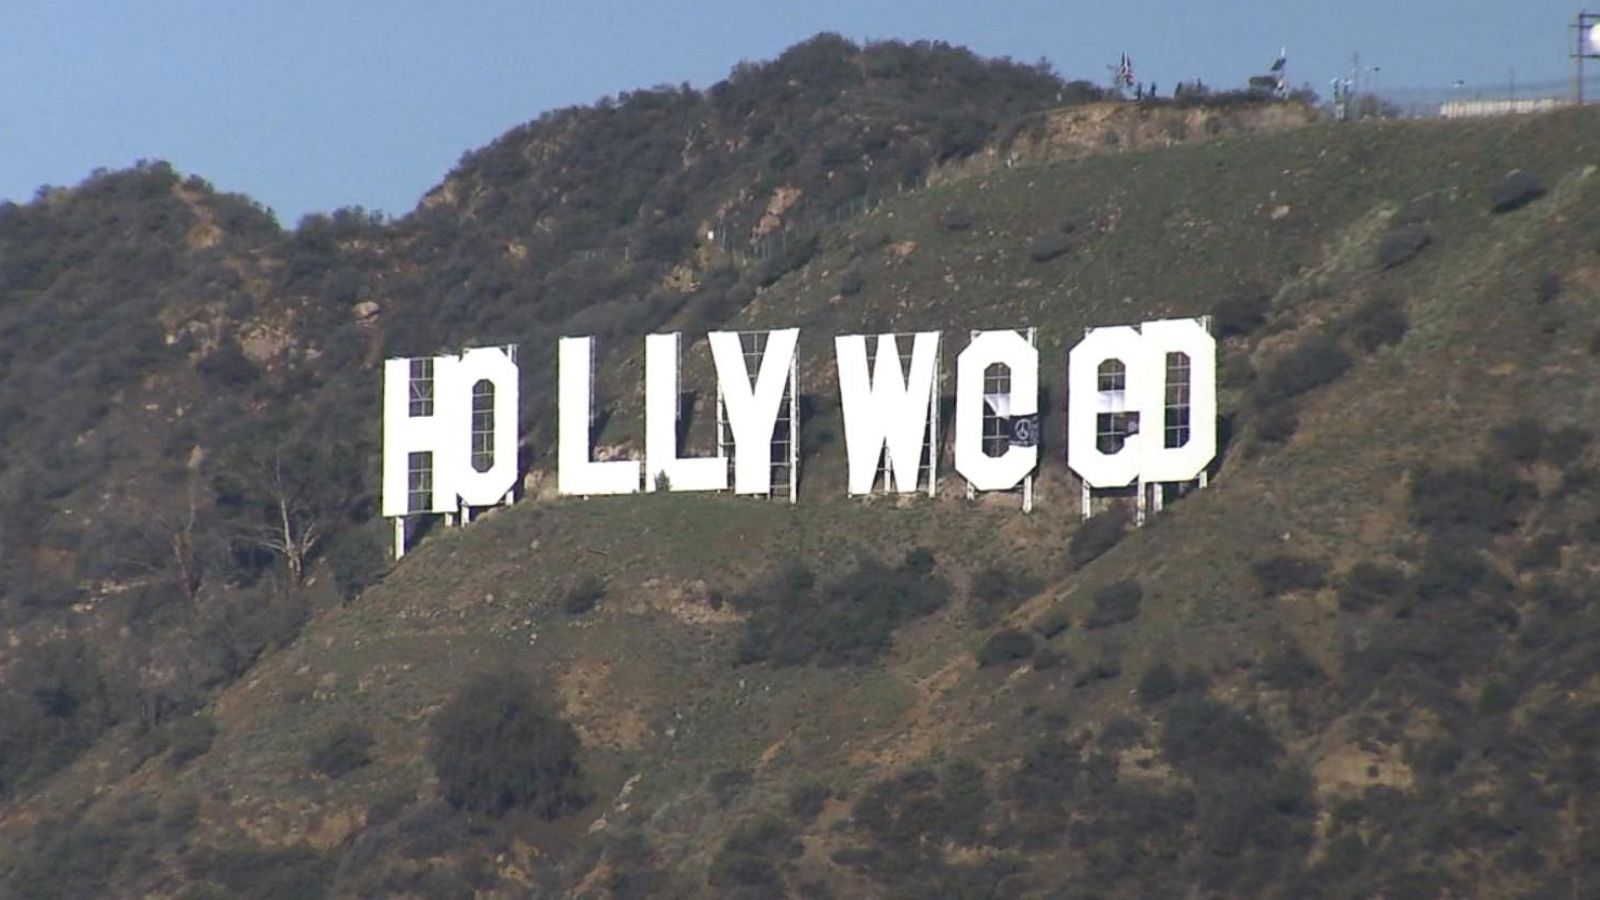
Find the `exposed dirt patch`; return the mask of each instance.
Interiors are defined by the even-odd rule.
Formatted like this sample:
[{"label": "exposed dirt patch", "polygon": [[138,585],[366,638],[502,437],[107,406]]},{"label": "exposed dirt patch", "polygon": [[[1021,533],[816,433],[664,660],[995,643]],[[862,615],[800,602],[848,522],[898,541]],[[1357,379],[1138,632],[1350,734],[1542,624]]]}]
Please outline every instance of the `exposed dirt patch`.
[{"label": "exposed dirt patch", "polygon": [[651,727],[637,709],[624,703],[609,684],[612,668],[609,662],[588,660],[576,662],[562,673],[558,689],[564,708],[564,715],[572,722],[586,745],[600,744],[618,750],[638,749],[651,734]]}]

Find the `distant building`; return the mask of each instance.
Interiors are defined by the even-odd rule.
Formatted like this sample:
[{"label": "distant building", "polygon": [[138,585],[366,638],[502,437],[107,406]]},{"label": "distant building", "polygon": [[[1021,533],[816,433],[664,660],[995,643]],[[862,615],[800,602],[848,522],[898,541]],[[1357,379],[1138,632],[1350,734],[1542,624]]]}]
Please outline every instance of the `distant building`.
[{"label": "distant building", "polygon": [[1467,100],[1449,101],[1440,104],[1439,115],[1444,118],[1467,118],[1529,113],[1550,111],[1568,105],[1569,101],[1556,98],[1531,98],[1525,99]]}]

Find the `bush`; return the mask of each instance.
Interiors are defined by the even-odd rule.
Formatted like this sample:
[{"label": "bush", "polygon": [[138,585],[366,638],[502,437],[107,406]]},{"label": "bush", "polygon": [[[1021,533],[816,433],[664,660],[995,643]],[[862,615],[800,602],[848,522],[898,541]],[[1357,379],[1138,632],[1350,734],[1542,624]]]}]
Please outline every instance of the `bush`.
[{"label": "bush", "polygon": [[807,824],[813,822],[822,811],[831,795],[831,791],[826,785],[816,782],[807,782],[794,788],[788,795],[788,806],[790,814],[798,821]]},{"label": "bush", "polygon": [[1033,654],[1031,666],[1034,671],[1042,672],[1071,662],[1070,657],[1054,649],[1048,644],[1040,644]]},{"label": "bush", "polygon": [[708,779],[707,787],[718,808],[725,808],[749,786],[753,776],[748,768],[736,767],[715,773]]},{"label": "bush", "polygon": [[1497,214],[1516,210],[1543,196],[1546,192],[1545,184],[1536,176],[1520,169],[1512,171],[1494,183],[1489,190],[1489,199],[1492,211]]},{"label": "bush", "polygon": [[1254,719],[1224,704],[1202,695],[1181,695],[1168,709],[1163,724],[1162,750],[1165,756],[1182,769],[1237,773],[1268,768],[1282,752],[1282,748],[1267,728]]},{"label": "bush", "polygon": [[1359,307],[1349,320],[1349,330],[1352,338],[1361,349],[1370,353],[1385,345],[1398,343],[1407,332],[1409,325],[1405,312],[1397,302],[1387,296],[1374,296]]},{"label": "bush", "polygon": [[958,760],[937,771],[926,768],[917,768],[869,786],[851,807],[854,826],[868,836],[887,859],[880,859],[877,865],[867,864],[878,879],[903,875],[906,863],[929,858],[917,848],[942,846],[948,842],[971,845],[981,840],[984,815],[991,801],[986,789],[984,772],[972,763]]},{"label": "bush", "polygon": [[1490,715],[1508,712],[1516,705],[1517,695],[1513,687],[1502,680],[1490,679],[1481,689],[1477,707],[1479,714]]},{"label": "bush", "polygon": [[1128,525],[1128,515],[1123,507],[1118,506],[1092,516],[1078,527],[1069,540],[1068,549],[1069,560],[1074,568],[1081,568],[1111,549],[1126,533]]},{"label": "bush", "polygon": [[350,722],[342,722],[326,733],[308,755],[308,762],[313,769],[330,778],[337,779],[370,763],[370,751],[375,741],[371,731],[363,725]]},{"label": "bush", "polygon": [[325,896],[335,873],[335,860],[310,848],[302,847],[269,848],[253,844],[224,847],[211,851],[198,860],[194,868],[208,880],[219,883],[229,892],[227,896],[250,900],[276,900],[283,898],[314,900]]},{"label": "bush", "polygon": [[1029,633],[1015,629],[1005,629],[991,636],[983,645],[976,655],[980,667],[1016,664],[1030,656],[1034,649],[1034,639]]},{"label": "bush", "polygon": [[1423,225],[1406,225],[1391,230],[1382,235],[1376,244],[1375,253],[1376,260],[1383,269],[1392,269],[1410,261],[1432,242],[1433,236],[1431,229]]},{"label": "bush", "polygon": [[1261,681],[1269,687],[1280,690],[1296,690],[1316,685],[1325,679],[1325,674],[1319,665],[1302,651],[1299,646],[1292,644],[1286,648],[1272,654],[1265,660],[1260,672]]},{"label": "bush", "polygon": [[774,818],[763,818],[738,827],[731,833],[711,863],[709,881],[711,885],[729,891],[735,890],[752,892],[752,896],[787,896],[781,869],[786,863],[802,855],[804,848],[794,837],[790,827]]},{"label": "bush", "polygon": [[975,624],[980,628],[988,628],[1001,616],[1017,607],[1042,589],[1043,583],[1039,578],[1012,565],[990,564],[973,575],[971,583],[971,595],[975,603],[973,611]]},{"label": "bush", "polygon": [[1352,567],[1337,583],[1338,600],[1340,608],[1348,612],[1362,612],[1403,596],[1407,590],[1407,584],[1404,574],[1396,567],[1370,562],[1361,562]]},{"label": "bush", "polygon": [[1547,270],[1541,273],[1535,285],[1535,301],[1541,305],[1549,304],[1559,298],[1563,288],[1562,280],[1559,275],[1552,271]]},{"label": "bush", "polygon": [[1053,230],[1040,235],[1031,241],[1027,251],[1030,258],[1037,263],[1047,262],[1067,252],[1071,247],[1071,240],[1069,235],[1063,231]]},{"label": "bush", "polygon": [[1413,520],[1425,531],[1459,540],[1480,540],[1488,536],[1516,530],[1527,507],[1538,497],[1535,487],[1496,466],[1434,468],[1428,465],[1412,473],[1410,503]]},{"label": "bush", "polygon": [[1460,542],[1447,539],[1432,541],[1424,554],[1413,580],[1413,589],[1416,596],[1423,601],[1458,600],[1468,597],[1482,588],[1504,587],[1498,576],[1479,551]]},{"label": "bush", "polygon": [[1256,434],[1261,441],[1268,444],[1282,444],[1292,438],[1298,427],[1298,416],[1292,405],[1284,403],[1271,406],[1259,412],[1255,420]]},{"label": "bush", "polygon": [[1048,640],[1065,631],[1071,627],[1071,617],[1067,610],[1058,608],[1047,612],[1034,621],[1033,628],[1042,638]]},{"label": "bush", "polygon": [[1254,332],[1264,324],[1271,305],[1271,297],[1265,294],[1254,293],[1232,296],[1218,303],[1213,312],[1213,325],[1217,338],[1223,338],[1247,335]]},{"label": "bush", "polygon": [[1264,594],[1270,597],[1295,591],[1317,589],[1326,584],[1326,563],[1290,554],[1277,554],[1251,562],[1252,572]]},{"label": "bush", "polygon": [[174,768],[180,768],[209,751],[218,730],[214,720],[209,715],[197,714],[174,720],[168,727],[171,753],[168,760]]},{"label": "bush", "polygon": [[220,342],[214,351],[197,363],[196,368],[203,375],[219,382],[226,387],[237,388],[251,384],[259,379],[261,373],[258,367],[244,353],[237,341],[227,338]]},{"label": "bush", "polygon": [[1176,672],[1169,662],[1161,660],[1148,667],[1141,676],[1137,688],[1137,695],[1140,703],[1157,703],[1175,694],[1178,689],[1178,678]]},{"label": "bush", "polygon": [[1543,452],[1547,436],[1542,421],[1530,416],[1525,416],[1492,429],[1491,438],[1496,453],[1505,459],[1521,465],[1530,465],[1538,461]]},{"label": "bush", "polygon": [[591,574],[582,577],[565,592],[561,604],[563,611],[570,615],[582,615],[594,609],[606,593],[605,585],[598,576]]},{"label": "bush", "polygon": [[963,231],[972,227],[974,220],[972,212],[967,208],[960,206],[950,206],[940,211],[936,218],[937,223],[943,228],[950,231]]},{"label": "bush", "polygon": [[1333,382],[1347,371],[1352,362],[1348,354],[1327,334],[1316,332],[1303,339],[1298,345],[1276,358],[1266,369],[1256,384],[1256,398],[1259,405],[1265,406],[1293,398]]},{"label": "bush", "polygon": [[768,661],[780,666],[814,663],[825,666],[862,665],[871,662],[890,646],[894,630],[904,623],[939,610],[948,599],[949,585],[933,571],[933,557],[925,550],[912,550],[899,567],[891,568],[871,558],[826,584],[819,584],[813,573],[798,564],[783,565],[754,586],[734,598],[735,606],[748,613],[737,656],[740,663]]},{"label": "bush", "polygon": [[353,599],[377,579],[390,565],[389,549],[376,528],[357,527],[339,531],[332,540],[327,554],[336,585],[344,599]]},{"label": "bush", "polygon": [[850,297],[859,294],[865,285],[865,277],[861,270],[853,268],[846,271],[840,278],[838,292],[841,296]]},{"label": "bush", "polygon": [[526,808],[549,820],[584,804],[577,757],[580,744],[575,732],[540,698],[523,675],[510,671],[498,671],[472,678],[436,713],[430,724],[428,755],[440,780],[445,799],[453,806],[497,816],[513,808]]},{"label": "bush", "polygon": [[1094,629],[1130,622],[1138,616],[1142,599],[1142,589],[1138,583],[1131,580],[1119,580],[1101,588],[1094,594],[1094,608],[1085,623],[1086,628]]},{"label": "bush", "polygon": [[1584,454],[1592,440],[1592,434],[1583,427],[1570,425],[1561,427],[1547,433],[1545,438],[1542,457],[1554,465],[1566,468],[1577,462]]},{"label": "bush", "polygon": [[1562,549],[1568,542],[1563,534],[1546,532],[1531,539],[1517,552],[1514,562],[1518,572],[1559,568],[1561,561]]}]

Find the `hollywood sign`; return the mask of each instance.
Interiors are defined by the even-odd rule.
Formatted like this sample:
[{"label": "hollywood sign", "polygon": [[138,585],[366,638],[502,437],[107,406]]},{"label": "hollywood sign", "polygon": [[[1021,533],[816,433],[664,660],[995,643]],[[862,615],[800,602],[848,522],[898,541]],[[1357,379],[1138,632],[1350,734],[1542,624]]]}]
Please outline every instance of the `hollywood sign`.
[{"label": "hollywood sign", "polygon": [[[557,490],[562,495],[595,496],[657,491],[720,491],[795,499],[799,465],[798,328],[762,332],[713,332],[706,335],[716,376],[716,448],[711,456],[684,456],[682,444],[681,339],[675,332],[645,338],[645,437],[643,459],[595,459],[592,433],[596,415],[593,339],[567,337],[559,340]],[[1201,483],[1216,450],[1215,342],[1204,319],[1174,319],[1090,329],[1069,354],[1067,380],[1067,464],[1082,481],[1082,513],[1087,517],[1094,492],[1135,490],[1141,522],[1148,504],[1160,509],[1162,485]],[[382,513],[395,520],[396,556],[404,554],[407,517],[428,513],[468,522],[474,509],[511,503],[518,480],[518,372],[515,346],[468,349],[459,355],[389,359],[385,363]],[[847,460],[847,494],[936,492],[940,457],[941,332],[839,336],[834,342]],[[1031,510],[1039,450],[1039,367],[1035,330],[973,331],[955,359],[954,467],[971,497],[978,492],[1021,491],[1023,510]]]}]

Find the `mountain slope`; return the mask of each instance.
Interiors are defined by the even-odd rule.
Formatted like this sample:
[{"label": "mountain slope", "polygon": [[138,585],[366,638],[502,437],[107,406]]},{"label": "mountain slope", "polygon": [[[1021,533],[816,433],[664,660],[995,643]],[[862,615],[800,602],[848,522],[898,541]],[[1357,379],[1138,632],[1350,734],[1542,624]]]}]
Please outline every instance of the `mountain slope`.
[{"label": "mountain slope", "polygon": [[[274,870],[341,893],[707,895],[1413,896],[1586,894],[1595,880],[1593,558],[1600,508],[1587,413],[1596,403],[1596,182],[1585,148],[1600,145],[1600,120],[1586,111],[1503,122],[1328,127],[995,172],[908,194],[821,236],[815,257],[754,296],[737,325],[801,326],[807,467],[798,507],[717,495],[522,502],[461,530],[437,531],[377,585],[316,615],[288,647],[268,654],[208,706],[216,738],[181,767],[104,741],[6,813],[12,884],[42,877],[29,849],[101,861],[115,891],[172,894],[197,881],[228,889]],[[1076,496],[1054,441],[1047,443],[1036,512],[1022,516],[1005,497],[969,503],[952,477],[935,500],[846,500],[828,336],[855,331],[1038,325],[1051,411],[1058,405],[1064,352],[1083,327],[1218,310],[1223,328],[1227,446],[1212,481],[1097,557],[1075,566]],[[449,808],[428,759],[429,721],[472,674],[509,668],[526,674],[577,732],[587,804],[548,822],[526,811],[484,818]],[[338,725],[355,721],[371,731],[371,762],[336,779],[306,761]],[[783,641],[819,627],[830,640],[856,639],[889,621],[893,640],[784,665]],[[1550,190],[1520,209],[1492,212],[1490,189],[1513,167],[1534,172]],[[636,399],[615,389],[610,441],[636,439]],[[1029,243],[1068,223],[1072,249],[1044,263],[1030,260]],[[604,596],[590,610],[571,603],[586,571],[602,576]],[[637,346],[612,358],[618,386],[637,379]],[[984,651],[1008,627],[1029,634],[1024,652]],[[811,570],[816,588],[785,588],[784,558]],[[1400,254],[1407,227],[1429,236],[1412,259]],[[795,595],[817,624],[781,618]],[[157,825],[182,837],[146,847]],[[972,226],[944,227],[957,206]]]}]

